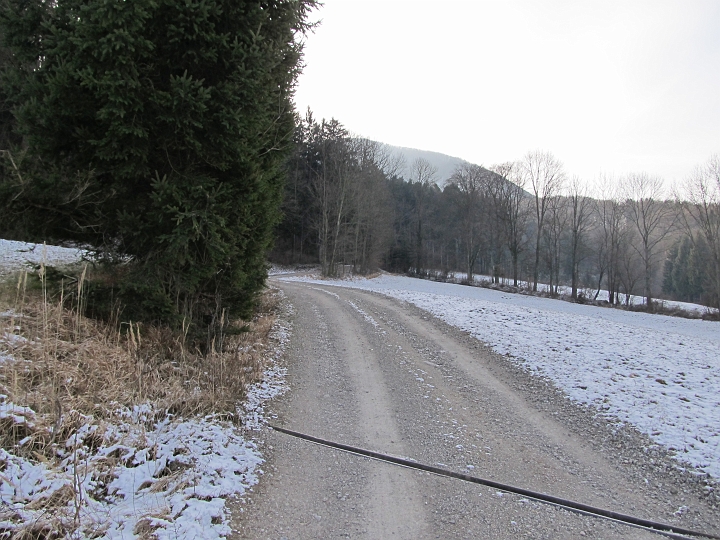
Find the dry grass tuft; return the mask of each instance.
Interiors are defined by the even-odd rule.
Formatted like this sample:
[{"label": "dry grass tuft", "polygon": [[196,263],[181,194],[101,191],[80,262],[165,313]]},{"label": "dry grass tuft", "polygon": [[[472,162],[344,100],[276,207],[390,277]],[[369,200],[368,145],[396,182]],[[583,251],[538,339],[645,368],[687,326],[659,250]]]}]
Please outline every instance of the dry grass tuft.
[{"label": "dry grass tuft", "polygon": [[[9,485],[0,507],[0,539],[43,539],[77,537],[95,538],[103,536],[110,524],[88,513],[88,500],[108,507],[116,503],[117,492],[111,484],[122,476],[120,469],[129,469],[157,457],[158,446],[146,436],[170,415],[187,418],[211,413],[217,419],[238,421],[237,407],[251,384],[259,380],[272,356],[265,350],[270,341],[280,301],[279,292],[266,292],[255,319],[231,321],[220,341],[221,349],[204,354],[188,346],[183,334],[164,328],[127,321],[104,322],[83,317],[86,271],[65,290],[49,295],[43,266],[39,267],[40,287],[30,286],[27,272],[16,277],[14,281],[0,283],[0,447],[8,452],[0,452],[0,481]],[[168,462],[163,470],[143,481],[138,489],[165,498],[192,486],[193,476],[185,478],[192,461],[177,459]],[[163,527],[177,518],[170,509],[139,515],[133,531],[139,538],[155,538]],[[65,484],[56,481],[52,486],[33,484],[44,471],[53,471]]]},{"label": "dry grass tuft", "polygon": [[75,498],[75,493],[72,486],[66,485],[51,493],[49,497],[37,499],[33,501],[25,506],[26,509],[35,510],[42,509],[51,512],[66,507],[68,503]]},{"label": "dry grass tuft", "polygon": [[[82,316],[82,277],[75,292],[51,301],[44,290],[28,291],[26,275],[20,275],[12,286],[5,285],[0,292],[0,394],[6,395],[0,401],[28,406],[35,414],[23,420],[16,414],[0,418],[0,446],[34,461],[52,456],[50,448],[65,441],[92,417],[96,422],[108,419],[121,410],[148,403],[163,416],[166,412],[180,416],[208,413],[222,413],[233,419],[238,400],[242,399],[248,386],[261,378],[264,368],[263,351],[274,323],[278,298],[271,291],[264,296],[257,316],[251,321],[232,321],[223,340],[223,350],[204,354],[188,349],[183,337],[167,328],[150,326],[128,321],[114,325]],[[92,448],[102,443],[102,429],[83,435],[83,445]],[[149,426],[160,418],[147,418]]]},{"label": "dry grass tuft", "polygon": [[158,519],[167,519],[170,512],[169,508],[166,514],[160,515],[146,516],[139,520],[134,528],[133,532],[139,540],[150,540],[156,538],[155,531],[161,527],[157,522]]}]

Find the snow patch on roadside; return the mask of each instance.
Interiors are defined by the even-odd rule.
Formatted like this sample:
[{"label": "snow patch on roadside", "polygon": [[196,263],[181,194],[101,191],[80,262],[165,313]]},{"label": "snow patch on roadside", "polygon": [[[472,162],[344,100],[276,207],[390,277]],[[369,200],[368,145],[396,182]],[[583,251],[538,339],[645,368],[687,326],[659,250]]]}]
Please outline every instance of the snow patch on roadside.
[{"label": "snow patch on roadside", "polygon": [[311,289],[318,291],[320,291],[333,297],[339,300],[340,300],[340,296],[335,293],[328,291],[324,289],[315,287],[311,287]]},{"label": "snow patch on roadside", "polygon": [[376,328],[380,328],[378,322],[370,315],[351,301],[347,301],[359,314],[363,316],[364,319]]},{"label": "snow patch on roadside", "polygon": [[[284,354],[292,332],[291,324],[288,317],[282,318],[278,317],[270,336],[274,343],[273,353],[274,357],[272,365],[265,370],[263,380],[251,386],[244,401],[238,405],[238,412],[246,429],[250,431],[260,430],[268,421],[264,406],[266,402],[285,393],[289,388],[286,381],[287,369],[278,362]],[[278,289],[277,294],[284,298],[284,292]],[[292,308],[287,304],[288,313],[292,313]],[[270,416],[275,419],[275,414]]]},{"label": "snow patch on roadside", "polygon": [[[348,304],[354,309],[368,322],[376,329],[380,327],[379,323],[370,315],[357,305],[353,302],[348,300]],[[333,297],[337,299],[337,300],[341,300],[340,296],[332,291],[328,291],[324,289],[316,287],[311,287],[312,290],[320,291]]]}]

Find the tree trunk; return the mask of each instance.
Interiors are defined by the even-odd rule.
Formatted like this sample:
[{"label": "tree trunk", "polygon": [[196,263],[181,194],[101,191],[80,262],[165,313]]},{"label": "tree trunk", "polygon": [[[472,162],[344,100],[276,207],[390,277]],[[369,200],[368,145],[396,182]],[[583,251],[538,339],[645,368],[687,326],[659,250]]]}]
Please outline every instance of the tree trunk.
[{"label": "tree trunk", "polygon": [[604,276],[604,271],[601,271],[599,277],[598,283],[598,287],[596,292],[594,296],[594,300],[596,301],[599,295],[601,288],[602,280]]},{"label": "tree trunk", "polygon": [[422,221],[419,217],[418,222],[417,236],[416,259],[416,274],[420,275],[421,271],[422,259]]},{"label": "tree trunk", "polygon": [[533,292],[537,292],[537,288],[539,276],[539,270],[540,248],[540,237],[541,231],[539,226],[538,231],[536,242],[535,257],[535,262],[533,276]]},{"label": "tree trunk", "polygon": [[577,236],[573,240],[572,252],[571,263],[571,295],[572,299],[577,300],[577,287],[578,267],[579,265],[577,261]]},{"label": "tree trunk", "polygon": [[574,259],[572,263],[571,290],[571,297],[576,300],[578,296],[577,291],[577,274],[578,272],[574,261]]},{"label": "tree trunk", "polygon": [[650,256],[649,250],[646,245],[645,252],[646,261],[645,266],[645,293],[647,310],[650,312],[654,311],[653,301],[652,296],[651,288],[652,272]]}]

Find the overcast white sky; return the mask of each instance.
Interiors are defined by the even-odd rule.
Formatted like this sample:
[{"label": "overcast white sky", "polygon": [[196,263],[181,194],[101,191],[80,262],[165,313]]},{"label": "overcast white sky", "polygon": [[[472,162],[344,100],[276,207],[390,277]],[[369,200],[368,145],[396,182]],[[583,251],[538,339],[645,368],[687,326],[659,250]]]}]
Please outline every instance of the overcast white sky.
[{"label": "overcast white sky", "polygon": [[698,165],[720,150],[720,0],[597,0],[443,0],[324,0],[324,5],[313,17],[323,22],[306,40],[304,71],[297,87],[296,102],[301,113],[309,106],[317,118],[337,118],[353,133],[386,143],[446,153],[483,165],[518,159],[531,150],[549,150],[565,164],[567,172],[592,182],[601,173],[620,175],[644,171],[670,181],[683,180]]}]

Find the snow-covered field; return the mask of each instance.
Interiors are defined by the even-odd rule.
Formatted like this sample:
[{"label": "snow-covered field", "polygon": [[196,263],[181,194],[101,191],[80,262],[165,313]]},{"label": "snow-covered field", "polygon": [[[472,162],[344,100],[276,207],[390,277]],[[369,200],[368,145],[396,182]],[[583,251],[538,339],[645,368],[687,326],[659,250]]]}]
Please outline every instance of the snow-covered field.
[{"label": "snow-covered field", "polygon": [[573,400],[595,407],[605,416],[632,424],[660,444],[675,451],[678,459],[720,480],[720,323],[617,310],[491,290],[403,277],[383,275],[377,278],[336,281],[286,277],[281,279],[357,288],[374,291],[415,304],[452,325],[467,331],[499,353],[507,355],[538,376],[547,377]]},{"label": "snow-covered field", "polygon": [[71,264],[79,261],[86,252],[79,249],[43,245],[24,242],[5,240],[0,240],[0,275],[12,271],[20,270],[28,267],[28,264],[38,264],[43,263],[49,265]]}]

